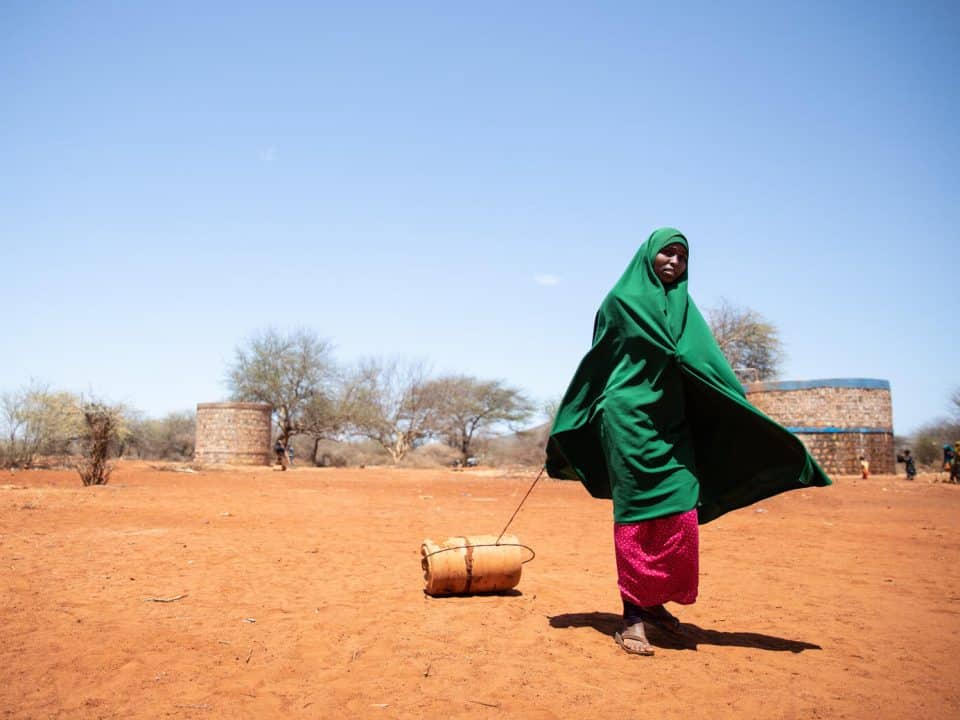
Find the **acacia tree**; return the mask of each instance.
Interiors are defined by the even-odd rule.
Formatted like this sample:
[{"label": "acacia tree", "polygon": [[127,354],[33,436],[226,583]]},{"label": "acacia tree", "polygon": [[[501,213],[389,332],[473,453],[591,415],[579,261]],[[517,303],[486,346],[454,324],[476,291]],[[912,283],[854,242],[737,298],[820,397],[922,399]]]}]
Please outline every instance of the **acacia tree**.
[{"label": "acacia tree", "polygon": [[479,431],[500,423],[512,424],[528,419],[534,410],[532,403],[519,390],[510,387],[500,380],[485,381],[469,376],[457,375],[437,379],[430,384],[430,393],[436,400],[435,427],[448,445],[458,450],[464,463],[471,455],[471,446]]},{"label": "acacia tree", "polygon": [[250,339],[247,344],[236,349],[234,363],[228,370],[227,383],[233,400],[241,401],[264,402],[271,404],[280,442],[287,448],[292,436],[306,432],[306,413],[311,404],[330,392],[330,384],[334,376],[334,366],[330,356],[331,345],[309,331],[302,329],[284,334],[271,328]]},{"label": "acacia tree", "polygon": [[909,446],[917,463],[924,465],[938,465],[942,462],[944,446],[953,446],[960,437],[960,387],[952,393],[948,406],[949,417],[943,417],[935,419],[925,424],[916,430],[910,438],[902,438],[897,447]]},{"label": "acacia tree", "polygon": [[364,397],[364,389],[355,376],[338,373],[328,392],[316,395],[304,408],[303,419],[303,433],[314,440],[311,455],[313,462],[317,464],[320,443],[325,440],[339,441],[354,428],[354,418],[358,416],[360,404]]},{"label": "acacia tree", "polygon": [[374,441],[388,451],[394,462],[400,462],[408,452],[428,438],[434,431],[434,420],[436,413],[436,400],[425,363],[421,361],[407,361],[395,359],[368,359],[363,361],[348,382],[350,417],[349,424],[353,432]]},{"label": "acacia tree", "polygon": [[4,393],[0,399],[0,466],[7,467],[29,467],[38,454],[55,455],[65,454],[71,441],[80,435],[82,424],[79,398],[71,393],[50,391],[48,387],[36,383],[32,383],[16,392]]},{"label": "acacia tree", "polygon": [[777,376],[783,359],[783,350],[777,328],[756,311],[746,308],[737,307],[722,299],[719,307],[708,311],[708,320],[711,330],[719,345],[721,350],[741,381],[766,380]]},{"label": "acacia tree", "polygon": [[917,463],[924,465],[939,465],[942,460],[943,445],[953,445],[960,436],[960,417],[942,418],[931,421],[922,426],[915,431],[908,441],[904,441],[896,447],[910,447]]}]

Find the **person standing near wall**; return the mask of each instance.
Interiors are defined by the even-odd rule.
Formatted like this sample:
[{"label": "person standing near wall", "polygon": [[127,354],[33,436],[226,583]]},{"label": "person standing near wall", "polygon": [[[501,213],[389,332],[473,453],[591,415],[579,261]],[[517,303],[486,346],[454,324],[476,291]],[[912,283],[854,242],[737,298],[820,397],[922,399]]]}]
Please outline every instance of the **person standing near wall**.
[{"label": "person standing near wall", "polygon": [[952,483],[956,483],[960,484],[960,441],[957,441],[953,450],[949,467],[949,481]]},{"label": "person standing near wall", "polygon": [[905,465],[906,479],[909,481],[914,481],[917,474],[916,465],[910,449],[904,449],[903,454],[903,461]]},{"label": "person standing near wall", "polygon": [[943,470],[950,473],[952,466],[955,452],[953,447],[949,443],[945,443],[942,447],[943,453]]}]

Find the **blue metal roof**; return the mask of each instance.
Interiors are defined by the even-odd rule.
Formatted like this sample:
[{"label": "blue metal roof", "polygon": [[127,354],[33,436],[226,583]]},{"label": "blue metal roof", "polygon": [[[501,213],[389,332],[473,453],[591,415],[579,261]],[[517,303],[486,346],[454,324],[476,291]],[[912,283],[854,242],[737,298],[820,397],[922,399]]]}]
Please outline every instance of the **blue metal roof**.
[{"label": "blue metal roof", "polygon": [[800,427],[786,427],[789,431],[795,434],[893,434],[892,428],[867,427],[837,427],[833,426],[823,427],[815,427],[804,426]]},{"label": "blue metal roof", "polygon": [[827,388],[844,388],[890,390],[890,382],[882,379],[858,378],[834,378],[830,379],[805,380],[801,381],[770,381],[745,384],[743,389],[747,392],[761,392],[792,391],[826,387]]}]

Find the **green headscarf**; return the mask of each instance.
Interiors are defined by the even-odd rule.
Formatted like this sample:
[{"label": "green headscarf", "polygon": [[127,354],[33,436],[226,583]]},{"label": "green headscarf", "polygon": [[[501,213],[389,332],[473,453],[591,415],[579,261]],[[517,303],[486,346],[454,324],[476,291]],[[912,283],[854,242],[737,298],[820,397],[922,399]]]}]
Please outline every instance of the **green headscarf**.
[{"label": "green headscarf", "polygon": [[547,470],[550,477],[580,480],[595,498],[613,498],[615,522],[632,523],[696,509],[702,524],[729,511],[790,489],[831,484],[829,479],[810,456],[799,439],[747,403],[741,385],[720,350],[708,326],[687,291],[687,272],[665,287],[653,270],[656,254],[672,242],[688,246],[686,238],[675,228],[660,228],[649,237],[601,305],[595,319],[593,345],[580,364],[560,406],[547,445]]}]

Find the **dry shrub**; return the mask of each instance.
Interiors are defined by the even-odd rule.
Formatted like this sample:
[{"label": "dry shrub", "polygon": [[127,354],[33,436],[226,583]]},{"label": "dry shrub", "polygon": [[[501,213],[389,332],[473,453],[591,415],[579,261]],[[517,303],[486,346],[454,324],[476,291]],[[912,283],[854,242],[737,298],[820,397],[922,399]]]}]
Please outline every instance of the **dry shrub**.
[{"label": "dry shrub", "polygon": [[450,467],[461,458],[461,452],[444,444],[438,443],[431,443],[426,445],[419,447],[407,454],[401,463],[403,467],[424,468]]},{"label": "dry shrub", "polygon": [[338,442],[330,440],[321,440],[317,445],[317,450],[314,462],[318,467],[357,467],[369,465],[377,465],[392,464],[392,460],[388,452],[373,441],[345,442]]},{"label": "dry shrub", "polygon": [[56,470],[73,469],[76,465],[76,456],[64,454],[62,455],[41,455],[35,456],[30,468],[48,470]]},{"label": "dry shrub", "polygon": [[107,484],[114,465],[107,461],[111,441],[117,436],[120,426],[120,416],[116,410],[101,403],[88,402],[82,408],[85,427],[84,455],[75,466],[84,486]]},{"label": "dry shrub", "polygon": [[542,466],[545,460],[545,447],[550,427],[549,423],[538,427],[516,433],[512,435],[487,439],[483,444],[483,462],[488,465],[499,466],[517,465],[524,466]]}]

